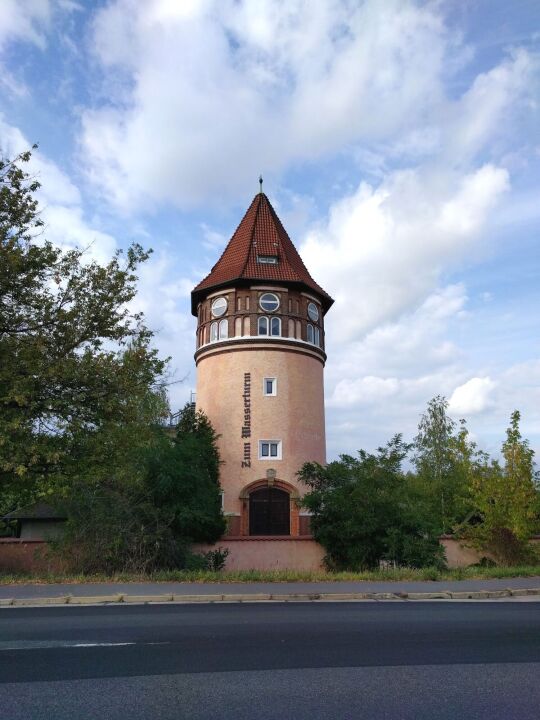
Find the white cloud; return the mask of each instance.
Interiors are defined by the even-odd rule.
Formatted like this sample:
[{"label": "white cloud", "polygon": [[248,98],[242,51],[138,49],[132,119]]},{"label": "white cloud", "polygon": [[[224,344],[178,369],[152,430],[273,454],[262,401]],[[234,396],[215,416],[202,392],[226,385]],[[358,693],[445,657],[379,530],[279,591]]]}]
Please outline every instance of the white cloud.
[{"label": "white cloud", "polygon": [[419,169],[391,173],[376,189],[363,182],[354,194],[340,200],[331,207],[328,222],[309,234],[302,246],[302,253],[313,275],[336,299],[332,321],[328,324],[330,336],[343,341],[357,338],[381,324],[394,320],[420,303],[436,289],[442,270],[456,265],[474,247],[473,243],[480,236],[489,211],[508,187],[508,173],[504,169],[486,165],[465,176]]},{"label": "white cloud", "polygon": [[460,54],[458,42],[450,36],[434,5],[419,7],[414,3],[397,1],[352,4],[330,0],[314,3],[305,0],[250,2],[174,2],[117,0],[96,14],[94,46],[108,82],[116,88],[108,104],[83,112],[82,151],[91,166],[90,174],[114,202],[128,210],[139,203],[168,202],[187,205],[213,199],[234,197],[252,185],[259,171],[279,172],[295,159],[316,159],[358,140],[385,141],[411,129],[432,113],[442,97],[441,77],[448,71],[448,53]]},{"label": "white cloud", "polygon": [[[37,194],[40,204],[41,216],[45,223],[44,236],[56,245],[65,249],[77,247],[88,249],[87,257],[103,263],[110,259],[116,248],[116,241],[111,235],[93,226],[85,220],[81,195],[79,190],[64,171],[38,149],[33,151],[31,158],[25,169],[43,185]],[[31,144],[19,129],[9,124],[0,113],[0,152],[6,157],[11,158],[31,148]]]},{"label": "white cloud", "polygon": [[169,376],[168,381],[172,383],[168,388],[171,408],[175,412],[188,401],[191,390],[195,389],[195,375],[193,367],[193,354],[195,350],[195,323],[189,312],[189,297],[194,284],[189,278],[171,278],[171,256],[159,251],[138,269],[138,293],[129,304],[131,312],[144,312],[145,324],[155,332],[155,346],[159,348],[161,357],[171,357],[171,362],[168,368]]},{"label": "white cloud", "polygon": [[203,241],[203,246],[208,250],[215,252],[223,250],[229,238],[228,238],[222,233],[218,232],[210,227],[208,224],[203,222],[201,225],[201,229],[203,233],[204,240]]},{"label": "white cloud", "polygon": [[389,397],[395,395],[399,389],[399,381],[395,378],[383,378],[369,375],[352,380],[347,378],[341,381],[336,385],[330,404],[339,406],[360,405],[383,402]]},{"label": "white cloud", "polygon": [[492,393],[497,384],[489,377],[474,377],[469,380],[455,389],[452,394],[449,401],[449,412],[463,416],[467,416],[480,413],[489,408],[492,403]]},{"label": "white cloud", "polygon": [[[519,48],[508,57],[488,71],[476,76],[471,86],[456,103],[449,104],[447,109],[448,116],[442,126],[441,148],[444,161],[453,166],[472,160],[481,151],[487,148],[489,153],[497,152],[497,147],[490,147],[494,138],[506,137],[514,144],[516,123],[522,113],[530,115],[532,107],[535,103],[535,79],[539,71],[539,57]],[[523,137],[519,142],[527,141]]]},{"label": "white cloud", "polygon": [[51,3],[47,0],[3,0],[0,4],[0,50],[1,52],[9,41],[22,40],[33,43],[42,49],[45,47],[45,32],[50,21],[51,11]]},{"label": "white cloud", "polygon": [[[428,399],[440,393],[453,398],[453,407],[480,415],[486,407],[503,428],[511,397],[523,398],[530,413],[532,407],[516,377],[471,358],[468,347],[460,344],[460,329],[478,322],[467,303],[467,287],[454,279],[464,265],[474,266],[488,246],[498,217],[515,222],[504,201],[513,197],[513,172],[534,156],[533,135],[524,131],[538,99],[538,58],[522,49],[512,50],[475,76],[471,61],[475,54],[445,22],[445,3],[381,2],[234,1],[113,0],[95,15],[93,48],[103,73],[105,102],[82,111],[81,157],[90,176],[108,199],[125,213],[169,203],[184,207],[250,196],[260,170],[278,185],[284,170],[314,168],[321,158],[348,156],[346,178],[327,179],[334,200],[329,208],[300,208],[298,227],[302,254],[315,278],[337,299],[327,319],[327,383],[330,453],[383,440],[392,429],[412,433]],[[145,310],[160,328],[159,339],[181,369],[193,350],[192,321],[176,312],[187,305],[183,287],[169,281],[160,259],[144,282]],[[223,240],[220,232],[203,224],[204,246],[215,257]],[[531,191],[528,216],[536,218],[537,204]],[[323,218],[305,232],[310,215]],[[347,185],[355,167],[359,170],[355,185]]]}]

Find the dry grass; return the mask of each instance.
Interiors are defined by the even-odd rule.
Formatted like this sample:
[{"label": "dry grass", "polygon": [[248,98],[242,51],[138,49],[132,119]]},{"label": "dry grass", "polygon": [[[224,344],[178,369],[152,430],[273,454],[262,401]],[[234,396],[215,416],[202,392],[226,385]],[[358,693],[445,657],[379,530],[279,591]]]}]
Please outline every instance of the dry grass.
[{"label": "dry grass", "polygon": [[224,583],[285,582],[388,581],[432,581],[482,579],[489,578],[540,577],[540,565],[532,566],[500,567],[475,567],[441,570],[434,568],[415,569],[411,568],[384,569],[361,572],[305,572],[288,570],[276,571],[225,571],[221,572],[199,571],[161,571],[149,574],[119,573],[112,575],[51,574],[33,575],[26,573],[16,574],[0,573],[0,584],[31,583],[147,582]]}]

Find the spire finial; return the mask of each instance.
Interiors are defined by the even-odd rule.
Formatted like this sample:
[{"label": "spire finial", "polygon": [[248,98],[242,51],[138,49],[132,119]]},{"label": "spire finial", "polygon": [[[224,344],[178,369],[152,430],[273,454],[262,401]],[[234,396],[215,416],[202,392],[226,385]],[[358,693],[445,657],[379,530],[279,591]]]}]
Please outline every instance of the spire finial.
[{"label": "spire finial", "polygon": [[259,177],[260,190],[260,194],[262,194],[263,178],[261,174]]}]

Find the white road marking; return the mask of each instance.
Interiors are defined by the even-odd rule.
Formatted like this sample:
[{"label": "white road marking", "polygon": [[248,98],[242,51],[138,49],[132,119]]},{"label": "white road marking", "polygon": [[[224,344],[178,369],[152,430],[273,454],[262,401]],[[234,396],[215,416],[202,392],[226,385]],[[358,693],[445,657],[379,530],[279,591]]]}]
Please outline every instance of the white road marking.
[{"label": "white road marking", "polygon": [[167,642],[89,642],[54,640],[34,641],[17,640],[13,641],[6,641],[0,642],[0,651],[15,650],[28,650],[39,649],[62,648],[82,648],[105,647],[117,647],[139,645],[164,645],[171,644]]}]

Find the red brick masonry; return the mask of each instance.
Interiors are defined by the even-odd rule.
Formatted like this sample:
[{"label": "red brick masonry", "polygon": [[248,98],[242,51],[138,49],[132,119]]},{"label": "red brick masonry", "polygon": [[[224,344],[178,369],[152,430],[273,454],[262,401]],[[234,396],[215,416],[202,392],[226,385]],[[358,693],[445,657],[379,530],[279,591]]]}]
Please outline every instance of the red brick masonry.
[{"label": "red brick masonry", "polygon": [[15,572],[28,572],[45,573],[61,571],[62,567],[62,563],[59,559],[50,557],[48,551],[48,542],[41,540],[22,540],[15,538],[0,538],[0,572],[8,573]]}]

